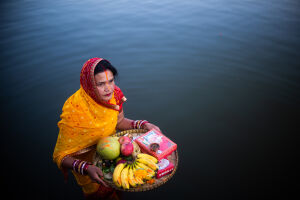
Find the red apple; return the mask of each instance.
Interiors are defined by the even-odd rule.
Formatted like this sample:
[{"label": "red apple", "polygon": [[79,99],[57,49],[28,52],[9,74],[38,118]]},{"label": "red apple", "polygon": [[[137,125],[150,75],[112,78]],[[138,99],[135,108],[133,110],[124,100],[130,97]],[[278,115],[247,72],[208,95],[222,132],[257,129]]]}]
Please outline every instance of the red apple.
[{"label": "red apple", "polygon": [[133,153],[134,147],[132,143],[131,142],[129,143],[123,143],[121,146],[121,153],[125,156],[129,156]]},{"label": "red apple", "polygon": [[129,137],[125,136],[121,136],[118,141],[119,141],[120,144],[127,143],[131,143],[131,139]]}]

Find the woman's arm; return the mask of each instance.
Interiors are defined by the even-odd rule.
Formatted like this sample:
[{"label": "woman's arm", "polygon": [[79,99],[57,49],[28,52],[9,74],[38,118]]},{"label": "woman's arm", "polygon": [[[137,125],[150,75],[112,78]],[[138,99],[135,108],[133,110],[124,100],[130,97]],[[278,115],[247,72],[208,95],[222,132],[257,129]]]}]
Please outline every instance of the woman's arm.
[{"label": "woman's arm", "polygon": [[[87,169],[86,170],[86,174],[90,177],[92,181],[99,183],[97,184],[102,184],[106,186],[108,185],[99,177],[103,177],[103,174],[101,170],[97,167],[93,165],[88,165]],[[72,157],[68,157],[63,160],[62,165],[63,168],[72,170],[73,168],[73,164],[75,160],[79,160]]]},{"label": "woman's arm", "polygon": [[119,114],[118,116],[117,129],[122,130],[132,129],[132,123],[134,121],[129,119],[124,117],[124,114],[123,109]]},{"label": "woman's arm", "polygon": [[[117,129],[122,130],[133,129],[132,124],[133,120],[126,118],[125,118],[123,110],[119,113],[118,117],[117,128]],[[155,126],[155,125],[148,122],[148,123],[143,124],[142,128],[148,130],[154,129],[160,131],[160,132],[162,131],[158,128],[160,127]]]}]

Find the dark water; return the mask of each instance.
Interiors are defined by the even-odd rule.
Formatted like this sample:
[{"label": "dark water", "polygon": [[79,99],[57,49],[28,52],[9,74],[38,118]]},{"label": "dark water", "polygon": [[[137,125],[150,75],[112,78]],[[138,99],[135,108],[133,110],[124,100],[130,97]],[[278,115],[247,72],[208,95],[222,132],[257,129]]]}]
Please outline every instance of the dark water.
[{"label": "dark water", "polygon": [[299,184],[294,184],[296,177],[294,161],[300,157],[295,154],[299,143],[300,87],[300,11],[299,0],[239,1],[235,0],[175,1],[166,0],[154,1],[103,1],[89,0],[85,1],[31,0],[23,1],[11,0],[0,2],[1,94],[2,159],[1,181],[5,184],[4,191],[13,198],[52,199],[82,199],[80,189],[71,176],[68,183],[64,184],[62,175],[51,158],[58,132],[57,124],[64,101],[79,88],[79,73],[84,62],[91,57],[104,57],[119,69],[120,75],[117,82],[129,100],[125,105],[125,115],[132,119],[147,119],[156,124],[178,145],[180,164],[175,176],[162,187],[148,192],[125,194],[126,199],[189,199],[193,197],[199,199],[270,199],[276,197],[291,199]]}]

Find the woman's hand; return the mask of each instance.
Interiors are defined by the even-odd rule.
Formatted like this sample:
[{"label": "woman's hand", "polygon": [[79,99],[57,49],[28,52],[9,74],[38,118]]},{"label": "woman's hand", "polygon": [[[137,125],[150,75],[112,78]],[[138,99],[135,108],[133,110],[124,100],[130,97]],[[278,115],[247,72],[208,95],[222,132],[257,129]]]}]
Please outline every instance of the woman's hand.
[{"label": "woman's hand", "polygon": [[158,128],[160,127],[154,126],[156,125],[149,123],[147,123],[143,125],[143,129],[149,130],[154,129],[160,132],[162,131]]},{"label": "woman's hand", "polygon": [[103,173],[101,169],[93,165],[89,165],[87,171],[89,177],[90,177],[93,182],[98,182],[96,183],[101,184],[107,187],[109,186],[99,177],[103,177]]}]

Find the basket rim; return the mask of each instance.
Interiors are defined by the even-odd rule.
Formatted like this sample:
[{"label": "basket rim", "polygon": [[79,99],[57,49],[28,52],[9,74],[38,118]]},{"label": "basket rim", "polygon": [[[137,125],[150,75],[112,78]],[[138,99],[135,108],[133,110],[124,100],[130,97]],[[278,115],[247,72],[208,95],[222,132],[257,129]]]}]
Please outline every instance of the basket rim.
[{"label": "basket rim", "polygon": [[[165,178],[164,181],[161,182],[157,184],[148,185],[146,186],[147,187],[143,186],[136,188],[125,189],[117,187],[115,184],[103,178],[101,179],[111,187],[117,190],[128,192],[136,192],[147,191],[158,187],[164,184],[172,178],[175,173],[177,169],[179,160],[177,148],[175,151],[176,161],[174,164],[174,168],[172,172],[166,176],[163,178]],[[149,131],[145,129],[130,129],[128,130],[120,131],[110,136],[115,136],[119,137],[127,134],[134,133],[145,133]]]}]

